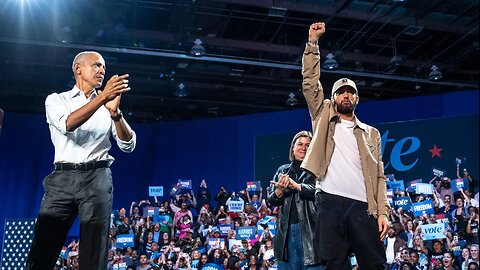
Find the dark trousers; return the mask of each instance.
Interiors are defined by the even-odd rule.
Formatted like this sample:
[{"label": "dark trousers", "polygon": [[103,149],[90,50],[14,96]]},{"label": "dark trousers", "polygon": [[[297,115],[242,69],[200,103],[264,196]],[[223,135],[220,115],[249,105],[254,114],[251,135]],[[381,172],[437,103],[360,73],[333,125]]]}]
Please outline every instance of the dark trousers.
[{"label": "dark trousers", "polygon": [[379,234],[377,220],[367,212],[367,203],[351,199],[322,192],[317,192],[316,196],[317,210],[317,221],[315,231],[317,239],[315,239],[316,246],[316,250],[320,259],[326,262],[326,270],[344,270],[351,269],[350,262],[348,256],[352,251],[355,255],[360,269],[365,270],[383,270],[386,260],[384,248]]},{"label": "dark trousers", "polygon": [[108,233],[112,204],[112,194],[113,190],[111,172],[109,168],[101,168],[87,171],[54,171],[44,179],[43,184],[45,192],[36,222],[33,242],[27,259],[26,270],[49,270],[53,268],[58,258],[67,235],[76,217],[79,216],[80,226],[79,266],[81,270],[105,270],[107,267]]}]

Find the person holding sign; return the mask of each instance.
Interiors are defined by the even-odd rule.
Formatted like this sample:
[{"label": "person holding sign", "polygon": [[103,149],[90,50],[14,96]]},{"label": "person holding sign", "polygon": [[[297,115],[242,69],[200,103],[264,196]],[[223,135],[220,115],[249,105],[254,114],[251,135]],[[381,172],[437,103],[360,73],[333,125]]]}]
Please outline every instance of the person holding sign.
[{"label": "person holding sign", "polygon": [[78,258],[81,269],[102,270],[107,268],[108,234],[113,196],[112,174],[109,167],[115,159],[108,154],[111,147],[110,137],[114,138],[119,149],[124,152],[129,153],[135,149],[136,135],[123,117],[119,107],[123,94],[130,90],[128,83],[128,74],[111,76],[102,91],[97,91],[104,81],[106,70],[105,60],[98,52],[85,51],[75,55],[72,65],[76,85],[69,91],[50,94],[45,101],[46,117],[55,151],[54,162],[54,171],[43,180],[45,192],[36,222],[33,241],[26,263],[26,269],[53,269],[68,232],[77,216],[80,220],[80,248],[83,254]]},{"label": "person holding sign", "polygon": [[272,182],[272,187],[270,188],[269,201],[271,205],[279,207],[279,212],[276,224],[276,235],[274,239],[274,253],[278,263],[278,269],[320,269],[319,265],[320,261],[315,254],[313,241],[315,224],[314,219],[316,212],[314,201],[315,183],[315,178],[310,178],[306,179],[302,182],[299,181],[302,173],[300,165],[305,156],[312,137],[311,133],[307,131],[301,131],[294,136],[290,146],[289,158],[291,163],[280,166],[277,171]]},{"label": "person holding sign", "polygon": [[387,233],[390,208],[386,195],[386,180],[381,151],[381,136],[378,130],[360,121],[354,112],[359,102],[358,90],[355,82],[346,78],[339,79],[333,85],[330,99],[324,99],[324,93],[320,78],[320,56],[318,40],[326,31],[325,23],[319,22],[311,25],[309,29],[308,42],[304,51],[302,72],[303,78],[302,90],[308,105],[314,135],[301,167],[318,179],[316,198],[318,214],[315,233],[316,249],[321,259],[327,261],[326,269],[349,269],[348,255],[353,250],[360,269],[384,269],[383,265],[386,260],[382,241]]}]

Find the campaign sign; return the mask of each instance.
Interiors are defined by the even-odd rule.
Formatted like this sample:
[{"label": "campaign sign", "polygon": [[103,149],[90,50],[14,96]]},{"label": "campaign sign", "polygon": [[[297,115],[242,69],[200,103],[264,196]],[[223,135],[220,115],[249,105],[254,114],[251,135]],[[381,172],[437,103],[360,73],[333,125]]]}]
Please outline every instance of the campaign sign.
[{"label": "campaign sign", "polygon": [[[272,236],[275,236],[276,232],[276,223],[274,222],[267,222],[269,231],[272,233]],[[257,235],[261,235],[263,233],[264,229],[263,224],[261,223],[257,223]]]},{"label": "campaign sign", "polygon": [[395,209],[401,209],[405,211],[407,211],[411,209],[411,200],[409,196],[404,196],[406,197],[397,197],[393,198],[394,208]]},{"label": "campaign sign", "polygon": [[388,200],[389,205],[393,206],[393,189],[387,189],[386,192],[387,198],[387,202]]},{"label": "campaign sign", "polygon": [[149,186],[149,196],[153,197],[154,196],[163,196],[163,186]]},{"label": "campaign sign", "polygon": [[418,194],[433,194],[433,185],[428,183],[417,183],[416,186],[415,193]]},{"label": "campaign sign", "polygon": [[459,178],[451,180],[451,184],[452,192],[456,192],[459,191],[460,188],[464,190],[468,190],[469,188],[469,183],[468,179],[464,178]]},{"label": "campaign sign", "polygon": [[247,190],[250,191],[257,191],[259,190],[261,186],[261,182],[259,181],[255,181],[253,182],[247,182]]},{"label": "campaign sign", "polygon": [[240,200],[238,201],[236,201],[230,200],[228,204],[228,211],[233,212],[242,212],[244,209],[244,202]]},{"label": "campaign sign", "polygon": [[225,239],[223,238],[211,238],[207,237],[206,240],[206,242],[209,248],[211,248],[211,247],[215,249],[219,248],[223,249],[225,246]]},{"label": "campaign sign", "polygon": [[423,224],[421,225],[421,229],[423,236],[423,240],[428,240],[441,239],[446,238],[446,235],[444,234],[445,230],[445,228],[444,224],[440,223],[435,223],[433,224]]},{"label": "campaign sign", "polygon": [[245,226],[241,227],[237,227],[236,230],[236,238],[237,240],[250,239],[254,239],[256,236],[256,227],[254,226]]},{"label": "campaign sign", "polygon": [[170,216],[166,215],[154,215],[153,218],[153,224],[160,223],[161,226],[165,220],[168,223],[170,219]]},{"label": "campaign sign", "polygon": [[420,216],[424,213],[429,214],[433,214],[434,212],[432,202],[431,200],[427,200],[417,203],[412,203],[412,208],[414,216],[416,217]]},{"label": "campaign sign", "polygon": [[221,270],[225,269],[221,266],[213,263],[207,263],[209,264],[205,264],[202,268],[202,270]]},{"label": "campaign sign", "polygon": [[242,242],[242,240],[233,239],[229,239],[228,243],[229,247],[229,250],[232,251],[236,248],[243,247]]},{"label": "campaign sign", "polygon": [[192,189],[192,181],[190,180],[186,180],[178,179],[178,183],[180,184],[180,188],[183,189]]},{"label": "campaign sign", "polygon": [[67,250],[70,250],[66,248],[68,247],[63,246],[61,251],[60,256],[64,259],[68,259],[68,254]]},{"label": "campaign sign", "polygon": [[399,191],[404,191],[405,189],[404,185],[404,181],[400,180],[398,181],[388,181],[386,182],[387,186],[387,188],[392,189],[393,189],[394,192]]},{"label": "campaign sign", "polygon": [[126,262],[121,262],[123,263],[119,263],[113,264],[113,269],[116,270],[125,270],[127,269],[127,265]]},{"label": "campaign sign", "polygon": [[455,256],[459,256],[461,253],[461,247],[459,246],[453,246],[455,247],[451,247],[451,250]]},{"label": "campaign sign", "polygon": [[124,248],[128,246],[133,247],[134,247],[134,234],[126,234],[122,235],[116,235],[117,243],[116,247],[119,248]]},{"label": "campaign sign", "polygon": [[438,177],[442,177],[446,175],[446,171],[438,168],[433,168],[432,171],[433,175]]},{"label": "campaign sign", "polygon": [[422,179],[415,179],[417,180],[413,180],[409,182],[407,186],[409,187],[407,188],[409,192],[415,192],[416,190],[416,184],[418,183],[422,183]]},{"label": "campaign sign", "polygon": [[144,207],[143,210],[143,217],[153,217],[154,215],[158,215],[159,213],[159,208],[157,207]]},{"label": "campaign sign", "polygon": [[387,178],[387,181],[395,181],[395,179],[394,174],[389,174],[387,175],[384,176]]},{"label": "campaign sign", "polygon": [[233,231],[233,224],[221,224],[223,225],[218,225],[218,229],[220,233],[221,236],[227,236],[232,229]]}]

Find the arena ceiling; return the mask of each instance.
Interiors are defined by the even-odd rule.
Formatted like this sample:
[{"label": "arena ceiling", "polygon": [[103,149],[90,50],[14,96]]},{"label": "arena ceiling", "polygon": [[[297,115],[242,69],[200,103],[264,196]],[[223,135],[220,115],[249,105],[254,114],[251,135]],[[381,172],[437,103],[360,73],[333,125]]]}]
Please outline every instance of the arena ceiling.
[{"label": "arena ceiling", "polygon": [[[4,111],[43,114],[45,97],[50,93],[67,90],[72,84],[71,62],[76,53],[83,50],[99,51],[107,61],[107,75],[129,73],[132,90],[123,97],[121,106],[127,118],[134,122],[172,121],[288,110],[307,107],[301,93],[301,55],[307,38],[308,26],[314,22],[323,20],[328,30],[320,42],[323,63],[330,52],[338,63],[337,69],[323,69],[322,84],[329,90],[335,80],[342,77],[349,77],[357,82],[362,100],[380,100],[479,89],[478,53],[479,49],[479,2],[467,0],[211,0],[105,0],[89,1],[45,0],[2,0],[0,4],[0,106]],[[205,55],[195,56],[190,53],[196,39],[200,39],[205,50]],[[443,77],[436,80],[429,79],[432,65],[437,66]]]}]

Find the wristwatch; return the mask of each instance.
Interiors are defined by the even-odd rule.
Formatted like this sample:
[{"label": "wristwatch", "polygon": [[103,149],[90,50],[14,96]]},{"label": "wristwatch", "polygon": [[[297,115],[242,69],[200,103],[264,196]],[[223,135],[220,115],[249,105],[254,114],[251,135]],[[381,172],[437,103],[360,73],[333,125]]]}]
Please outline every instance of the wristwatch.
[{"label": "wristwatch", "polygon": [[111,119],[115,122],[119,121],[123,116],[122,112],[119,110],[118,111],[117,115],[113,116],[111,116]]}]

